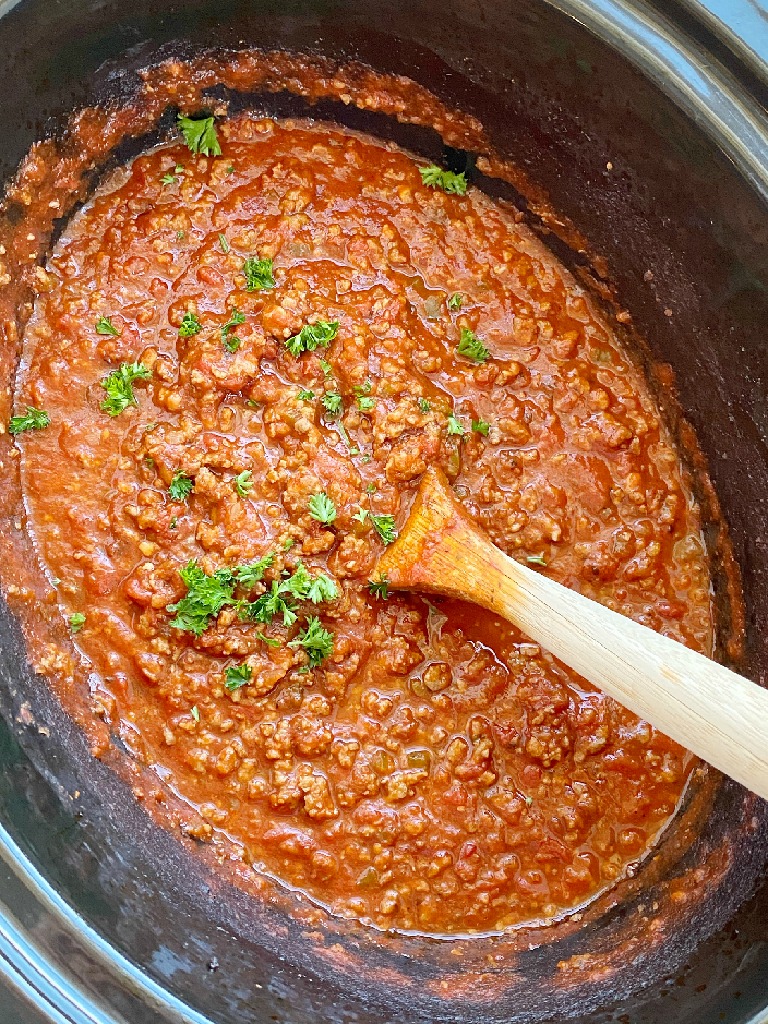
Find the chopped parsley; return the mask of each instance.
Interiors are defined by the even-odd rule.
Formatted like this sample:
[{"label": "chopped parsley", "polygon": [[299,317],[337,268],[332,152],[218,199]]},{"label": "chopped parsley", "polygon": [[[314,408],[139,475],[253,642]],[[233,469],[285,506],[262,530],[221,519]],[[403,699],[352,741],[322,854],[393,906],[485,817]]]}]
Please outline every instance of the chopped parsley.
[{"label": "chopped parsley", "polygon": [[456,312],[461,309],[463,301],[463,296],[458,292],[451,295],[447,303],[449,310]]},{"label": "chopped parsley", "polygon": [[193,489],[193,480],[182,471],[177,471],[173,476],[169,486],[169,494],[172,500],[180,502],[186,501]]},{"label": "chopped parsley", "polygon": [[160,180],[163,185],[170,185],[175,183],[178,181],[178,177],[175,175],[170,173],[166,173]]},{"label": "chopped parsley", "polygon": [[222,253],[228,254],[230,250],[230,247],[225,235],[222,233],[218,233],[218,239],[219,243]]},{"label": "chopped parsley", "polygon": [[472,430],[486,437],[488,436],[490,429],[490,423],[482,419],[472,420],[471,426]]},{"label": "chopped parsley", "polygon": [[268,637],[261,632],[256,632],[255,637],[260,640],[269,646],[273,648],[280,647],[281,641],[277,638]]},{"label": "chopped parsley", "polygon": [[104,379],[100,383],[106,392],[107,397],[100,403],[100,409],[115,417],[131,405],[138,405],[133,388],[134,381],[150,379],[152,375],[150,370],[138,361],[133,363],[121,363],[119,369],[113,371]]},{"label": "chopped parsley", "polygon": [[[342,407],[342,396],[337,392],[332,391],[325,393],[321,400],[323,406],[330,417],[338,415]],[[350,443],[348,437],[346,442]]]},{"label": "chopped parsley", "polygon": [[443,169],[436,165],[419,168],[422,182],[425,186],[432,188],[438,188],[446,192],[465,196],[467,189],[467,182],[465,173],[456,173]]},{"label": "chopped parsley", "polygon": [[383,573],[378,580],[369,580],[368,584],[369,590],[375,599],[380,600],[387,600],[389,596],[387,575]]},{"label": "chopped parsley", "polygon": [[96,321],[95,328],[97,334],[107,336],[119,336],[121,332],[119,329],[114,326],[110,317],[101,315]]},{"label": "chopped parsley", "polygon": [[233,666],[228,666],[225,672],[225,688],[230,692],[237,690],[249,682],[252,678],[253,672],[251,666],[244,662],[239,665]]},{"label": "chopped parsley", "polygon": [[301,631],[295,639],[289,642],[289,646],[295,648],[302,647],[308,655],[309,664],[312,668],[319,666],[333,652],[334,640],[334,634],[324,628],[318,617],[309,617],[305,629]]},{"label": "chopped parsley", "polygon": [[246,589],[252,588],[255,584],[263,579],[265,571],[273,564],[275,556],[271,552],[254,562],[238,566],[235,570],[235,575],[238,583]]},{"label": "chopped parsley", "polygon": [[169,526],[170,529],[173,530],[177,529],[178,523],[178,516],[173,516],[170,521]]},{"label": "chopped parsley", "polygon": [[254,485],[252,477],[252,471],[246,469],[236,476],[234,482],[235,489],[238,495],[244,498],[249,495]]},{"label": "chopped parsley", "polygon": [[246,280],[246,287],[247,291],[268,290],[275,288],[276,284],[273,274],[273,260],[269,258],[250,257],[244,261],[242,270]]},{"label": "chopped parsley", "polygon": [[285,342],[286,348],[296,358],[306,351],[314,351],[319,347],[326,347],[337,335],[340,322],[317,321],[310,324],[305,324],[297,334],[288,338]]},{"label": "chopped parsley", "polygon": [[10,434],[14,436],[23,432],[42,429],[50,425],[50,418],[48,413],[43,410],[30,406],[26,406],[26,415],[19,415],[15,416],[10,419],[8,429]]},{"label": "chopped parsley", "polygon": [[297,619],[297,614],[282,596],[283,591],[281,582],[274,581],[270,590],[252,602],[245,602],[240,605],[240,615],[241,619],[270,624],[275,616],[279,614],[283,614],[283,621],[286,626],[292,625]]},{"label": "chopped parsley", "polygon": [[460,437],[466,435],[466,429],[454,414],[450,414],[447,419],[447,431],[448,435],[455,435]]},{"label": "chopped parsley", "polygon": [[379,515],[371,513],[371,520],[374,528],[382,541],[387,545],[393,543],[397,538],[395,519],[392,515],[383,514]]},{"label": "chopped parsley", "polygon": [[195,314],[190,311],[186,311],[183,317],[178,332],[179,338],[185,338],[193,336],[199,333],[202,329],[202,325]]},{"label": "chopped parsley", "polygon": [[234,353],[239,349],[241,342],[240,338],[232,334],[233,330],[244,323],[246,318],[244,314],[234,306],[231,311],[229,319],[221,328],[221,336],[224,347],[230,352]]},{"label": "chopped parsley", "polygon": [[69,623],[70,629],[73,634],[79,632],[86,622],[86,615],[81,612],[75,612],[69,618]]},{"label": "chopped parsley", "polygon": [[368,510],[360,506],[358,512],[352,516],[352,519],[361,522],[359,523],[363,524],[370,514]]},{"label": "chopped parsley", "polygon": [[329,525],[333,523],[337,516],[337,511],[334,503],[324,492],[320,492],[311,496],[308,503],[309,511],[312,518],[324,524]]},{"label": "chopped parsley", "polygon": [[332,376],[334,372],[333,368],[329,362],[324,359],[320,359],[319,362],[325,376],[327,377]]},{"label": "chopped parsley", "polygon": [[358,408],[364,412],[371,412],[375,407],[375,399],[370,397],[361,396],[357,398]]},{"label": "chopped parsley", "polygon": [[177,230],[176,237],[178,242],[185,238],[186,232],[183,230]]},{"label": "chopped parsley", "polygon": [[198,723],[200,722],[200,713],[198,708],[195,704],[191,709],[190,713],[195,722]]},{"label": "chopped parsley", "polygon": [[373,388],[373,385],[369,378],[361,385],[356,385],[353,389],[356,395],[364,396],[370,394]]},{"label": "chopped parsley", "polygon": [[338,596],[338,588],[335,582],[331,578],[326,575],[321,573],[310,582],[306,592],[306,599],[315,604],[327,601],[335,600]]},{"label": "chopped parsley", "polygon": [[419,408],[422,413],[428,413],[431,409],[431,404],[426,398],[420,397],[418,401]]},{"label": "chopped parsley", "polygon": [[527,564],[538,565],[544,567],[546,567],[548,563],[547,562],[542,554],[536,555],[530,555],[526,557]]},{"label": "chopped parsley", "polygon": [[189,118],[179,114],[178,119],[178,124],[187,145],[192,153],[215,157],[221,155],[221,150],[215,126],[215,119],[211,116],[197,119]]},{"label": "chopped parsley", "polygon": [[457,349],[458,354],[466,357],[478,363],[484,363],[490,356],[490,352],[474,332],[466,328],[462,328],[459,343]]},{"label": "chopped parsley", "polygon": [[311,390],[305,389],[301,389],[298,394],[298,400],[303,401],[311,401],[315,399],[315,393]]},{"label": "chopped parsley", "polygon": [[166,610],[176,615],[170,624],[173,628],[194,633],[197,637],[201,636],[212,618],[218,615],[223,607],[232,603],[235,578],[229,569],[218,569],[211,576],[207,575],[194,559],[178,572],[187,588],[187,593],[178,603],[168,605]]}]

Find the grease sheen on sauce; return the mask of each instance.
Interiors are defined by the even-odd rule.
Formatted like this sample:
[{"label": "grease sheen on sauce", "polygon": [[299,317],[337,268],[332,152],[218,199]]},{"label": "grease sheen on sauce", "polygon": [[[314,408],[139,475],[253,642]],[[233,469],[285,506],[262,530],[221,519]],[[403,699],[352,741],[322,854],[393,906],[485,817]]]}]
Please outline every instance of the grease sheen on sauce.
[{"label": "grease sheen on sauce", "polygon": [[[589,299],[515,216],[473,189],[464,198],[426,189],[409,155],[339,128],[242,117],[221,126],[222,158],[195,158],[181,145],[162,146],[114,175],[78,213],[55,248],[27,331],[19,400],[47,409],[53,425],[20,439],[29,523],[66,615],[87,614],[76,642],[104,683],[94,691],[94,707],[190,806],[183,830],[211,843],[224,834],[242,845],[243,857],[338,912],[373,924],[438,934],[505,929],[567,914],[633,871],[676,809],[691,767],[690,755],[581,680],[502,620],[457,602],[398,595],[376,602],[367,585],[382,545],[360,508],[404,521],[421,472],[430,463],[444,467],[469,512],[504,550],[523,560],[543,555],[551,577],[696,648],[707,650],[711,640],[708,570],[696,506],[644,382]],[[338,581],[340,600],[303,610],[297,627],[246,625],[226,608],[199,639],[171,628],[167,606],[185,593],[177,571],[194,557],[209,571],[253,560],[276,551],[268,581],[302,562]],[[138,403],[113,420],[100,410],[101,380],[121,362],[141,359],[154,374],[136,386]],[[319,668],[303,673],[304,655],[286,645],[307,615],[316,613],[335,634],[334,654]],[[340,321],[331,347],[293,358],[283,340],[315,319]],[[273,257],[276,289],[248,292],[240,268],[248,256]],[[482,366],[455,355],[461,327],[474,329],[493,354]],[[307,499],[322,489],[339,511],[330,529],[308,516]],[[237,353],[222,347],[221,331],[234,305],[245,314]],[[170,501],[167,484],[179,469],[196,480],[189,504]],[[224,670],[245,660],[254,670],[251,683],[229,694]],[[344,415],[329,420],[318,398],[332,388],[344,397]],[[204,329],[180,340],[177,329],[186,310],[194,310]],[[360,412],[354,391],[370,379],[374,410]],[[253,490],[240,498],[232,481],[244,469],[253,472]],[[94,321],[110,315],[120,336],[97,336]],[[465,438],[447,434],[449,413],[467,427]],[[492,424],[487,438],[469,428],[480,418]],[[259,631],[281,640],[279,649],[263,644]],[[464,298],[459,312],[447,306],[456,291]],[[178,182],[160,183],[179,164]]]}]

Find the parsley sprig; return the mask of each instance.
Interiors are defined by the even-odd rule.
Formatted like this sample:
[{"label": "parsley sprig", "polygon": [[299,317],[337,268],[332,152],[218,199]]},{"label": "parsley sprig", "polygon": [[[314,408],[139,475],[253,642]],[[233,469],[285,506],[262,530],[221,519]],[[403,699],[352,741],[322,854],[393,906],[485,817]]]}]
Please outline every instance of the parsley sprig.
[{"label": "parsley sprig", "polygon": [[234,483],[235,489],[238,495],[243,498],[247,497],[250,493],[254,485],[252,470],[245,470],[235,476]]},{"label": "parsley sprig", "polygon": [[396,522],[394,516],[383,514],[372,514],[370,518],[376,532],[382,541],[388,545],[394,542],[397,538]]},{"label": "parsley sprig", "polygon": [[234,666],[228,666],[225,672],[225,687],[227,691],[232,692],[239,689],[246,684],[252,679],[253,672],[251,666],[244,662]]},{"label": "parsley sprig", "polygon": [[181,338],[191,337],[199,333],[202,329],[202,325],[194,312],[188,311],[184,313],[177,335]]},{"label": "parsley sprig", "polygon": [[318,617],[308,617],[306,628],[300,632],[294,640],[290,641],[288,646],[293,648],[302,647],[308,655],[308,659],[310,667],[318,667],[328,657],[332,654],[334,645],[334,634],[323,627]]},{"label": "parsley sprig", "polygon": [[23,432],[42,429],[50,425],[50,419],[49,415],[46,411],[30,406],[26,406],[26,415],[18,415],[11,418],[8,429],[10,434],[14,436]]},{"label": "parsley sprig", "polygon": [[239,349],[241,343],[241,339],[232,333],[235,328],[243,324],[246,318],[244,314],[234,306],[231,311],[229,319],[221,328],[221,334],[222,342],[227,351],[234,353]]},{"label": "parsley sprig", "polygon": [[389,596],[389,582],[386,574],[382,574],[378,580],[370,579],[368,583],[369,590],[373,597],[378,600],[387,600]]},{"label": "parsley sprig", "polygon": [[281,580],[274,580],[266,592],[252,601],[235,598],[235,589],[240,586],[246,592],[262,581],[265,571],[272,565],[275,556],[270,553],[255,562],[230,569],[220,568],[209,577],[194,559],[178,572],[187,588],[187,593],[179,602],[167,606],[166,610],[176,615],[169,625],[200,637],[213,618],[226,606],[235,605],[242,621],[270,624],[277,615],[282,615],[284,626],[292,626],[297,620],[296,602],[309,601],[316,605],[339,597],[336,582],[323,573],[313,576],[300,561],[291,575]]},{"label": "parsley sprig", "polygon": [[215,126],[215,120],[212,116],[201,118],[191,118],[178,114],[178,125],[187,145],[192,153],[210,156],[220,156],[222,152]]},{"label": "parsley sprig", "polygon": [[121,332],[118,328],[113,325],[111,317],[102,315],[96,321],[95,328],[97,335],[110,336],[119,336]]},{"label": "parsley sprig", "polygon": [[440,189],[446,192],[465,196],[467,189],[467,182],[465,173],[456,173],[443,169],[436,165],[431,165],[427,167],[419,167],[422,183],[427,187]]},{"label": "parsley sprig", "polygon": [[490,352],[483,343],[481,339],[472,331],[467,328],[462,328],[459,343],[457,347],[457,353],[479,363],[484,363],[490,356]]},{"label": "parsley sprig", "polygon": [[171,627],[184,631],[192,632],[197,637],[201,636],[212,618],[218,614],[224,606],[232,603],[235,580],[232,571],[224,568],[216,570],[211,576],[207,575],[194,559],[178,572],[187,588],[187,594],[178,602],[167,606],[168,611],[176,614],[170,623]]},{"label": "parsley sprig", "polygon": [[177,471],[172,478],[168,489],[170,498],[175,501],[182,502],[187,500],[193,489],[193,480],[182,471]]},{"label": "parsley sprig", "polygon": [[311,496],[308,503],[309,512],[311,517],[320,522],[326,525],[332,524],[335,520],[337,516],[337,512],[335,504],[324,492],[320,492]]},{"label": "parsley sprig", "polygon": [[152,375],[150,370],[139,362],[129,363],[123,362],[117,370],[113,371],[99,383],[106,392],[106,398],[100,403],[100,408],[111,416],[117,416],[131,405],[138,405],[132,384],[137,380],[145,380],[150,379]]},{"label": "parsley sprig", "polygon": [[246,287],[247,291],[268,290],[275,288],[276,284],[273,274],[273,260],[269,258],[249,257],[244,263],[242,269],[246,279]]},{"label": "parsley sprig", "polygon": [[326,347],[336,338],[339,327],[339,322],[317,321],[310,324],[305,324],[297,334],[288,338],[285,342],[286,348],[296,358],[306,351],[314,351],[319,347]]}]

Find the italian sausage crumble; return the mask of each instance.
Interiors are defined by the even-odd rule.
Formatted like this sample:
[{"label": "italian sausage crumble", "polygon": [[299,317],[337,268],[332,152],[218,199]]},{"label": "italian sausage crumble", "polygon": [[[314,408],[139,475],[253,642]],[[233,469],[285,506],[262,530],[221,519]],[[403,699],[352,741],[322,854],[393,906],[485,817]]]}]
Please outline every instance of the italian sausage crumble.
[{"label": "italian sausage crumble", "polygon": [[440,465],[470,514],[504,551],[574,589],[698,650],[709,651],[712,631],[707,556],[686,476],[644,380],[587,294],[513,213],[447,170],[425,166],[397,148],[338,127],[241,116],[225,121],[181,119],[182,136],[112,173],[72,219],[39,277],[39,294],[27,328],[14,419],[31,531],[76,643],[105,687],[101,713],[130,737],[131,750],[199,813],[189,831],[204,841],[223,834],[242,847],[250,864],[305,892],[332,912],[378,926],[439,935],[501,931],[570,914],[635,870],[675,812],[693,764],[689,754],[589,685],[506,622],[461,602],[394,593],[374,569],[378,557],[403,524],[423,470]]}]

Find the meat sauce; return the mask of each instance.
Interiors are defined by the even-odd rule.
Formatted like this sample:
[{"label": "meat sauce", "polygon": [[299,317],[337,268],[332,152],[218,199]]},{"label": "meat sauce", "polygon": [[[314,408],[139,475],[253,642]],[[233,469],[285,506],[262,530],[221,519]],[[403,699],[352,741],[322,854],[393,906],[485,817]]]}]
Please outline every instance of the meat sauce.
[{"label": "meat sauce", "polygon": [[[405,517],[425,467],[442,466],[469,513],[503,550],[554,579],[705,653],[712,639],[708,565],[697,507],[645,381],[590,298],[514,214],[472,187],[463,194],[424,184],[418,162],[402,150],[337,127],[240,116],[218,125],[222,156],[193,156],[181,142],[159,146],[110,176],[71,221],[48,261],[25,337],[16,406],[45,409],[51,425],[19,434],[29,527],[101,698],[103,716],[194,812],[186,830],[203,841],[240,843],[246,860],[339,914],[381,927],[440,934],[491,932],[564,917],[634,871],[674,814],[693,764],[692,756],[590,686],[507,623],[473,606],[392,591],[376,575],[375,562]],[[104,380],[127,363],[134,380],[110,410]],[[206,585],[219,593],[202,616],[189,600]]]}]

